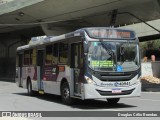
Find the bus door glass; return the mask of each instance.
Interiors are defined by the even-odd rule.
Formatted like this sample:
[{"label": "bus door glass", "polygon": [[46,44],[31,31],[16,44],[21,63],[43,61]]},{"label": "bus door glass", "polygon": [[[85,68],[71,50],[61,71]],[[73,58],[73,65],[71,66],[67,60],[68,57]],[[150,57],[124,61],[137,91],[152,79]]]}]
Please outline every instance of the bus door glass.
[{"label": "bus door glass", "polygon": [[84,74],[83,71],[84,73],[83,66],[83,55],[82,57],[83,53],[82,48],[82,43],[73,43],[72,46],[72,50],[71,48],[72,53],[72,57],[71,60],[73,68],[73,72],[74,84],[74,92],[75,94],[79,94],[80,96],[81,92],[81,84],[83,81]]},{"label": "bus door glass", "polygon": [[44,50],[38,50],[37,57],[38,58],[37,61],[37,74],[38,84],[38,88],[39,90],[43,90],[43,83],[42,81],[43,77],[42,79],[43,73],[44,59],[43,61],[44,57]]}]

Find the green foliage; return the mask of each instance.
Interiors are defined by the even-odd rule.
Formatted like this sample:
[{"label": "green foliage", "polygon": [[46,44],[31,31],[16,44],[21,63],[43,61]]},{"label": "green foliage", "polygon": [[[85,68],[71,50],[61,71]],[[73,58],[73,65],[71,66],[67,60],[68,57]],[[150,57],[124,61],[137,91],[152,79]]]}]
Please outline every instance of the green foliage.
[{"label": "green foliage", "polygon": [[160,46],[160,39],[156,40],[154,40],[142,42],[140,42],[140,48],[143,49],[154,49],[154,50],[159,48]]}]

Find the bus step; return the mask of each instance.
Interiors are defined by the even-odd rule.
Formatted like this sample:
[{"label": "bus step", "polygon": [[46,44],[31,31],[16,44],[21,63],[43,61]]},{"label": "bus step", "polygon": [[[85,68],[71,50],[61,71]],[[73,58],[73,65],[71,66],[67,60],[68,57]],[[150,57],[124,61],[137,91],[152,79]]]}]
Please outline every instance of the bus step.
[{"label": "bus step", "polygon": [[81,98],[81,95],[79,94],[73,94],[75,95],[71,97],[75,98]]},{"label": "bus step", "polygon": [[44,94],[44,91],[40,90],[39,93],[40,94]]}]

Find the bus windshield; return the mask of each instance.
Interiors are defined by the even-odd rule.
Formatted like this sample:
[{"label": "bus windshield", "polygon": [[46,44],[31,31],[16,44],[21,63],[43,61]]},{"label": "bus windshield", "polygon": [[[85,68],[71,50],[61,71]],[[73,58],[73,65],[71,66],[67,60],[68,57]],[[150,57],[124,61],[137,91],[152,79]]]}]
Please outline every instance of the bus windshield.
[{"label": "bus windshield", "polygon": [[90,42],[88,43],[89,47],[88,54],[88,64],[91,69],[97,71],[115,71],[119,72],[132,71],[136,70],[139,68],[138,51],[138,44],[133,42],[115,42],[103,41],[100,41],[96,42]]}]

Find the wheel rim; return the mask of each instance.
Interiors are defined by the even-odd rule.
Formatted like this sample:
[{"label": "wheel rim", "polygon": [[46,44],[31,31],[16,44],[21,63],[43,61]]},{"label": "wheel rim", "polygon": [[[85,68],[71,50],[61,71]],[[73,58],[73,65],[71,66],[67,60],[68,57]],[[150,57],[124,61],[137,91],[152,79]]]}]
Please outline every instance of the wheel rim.
[{"label": "wheel rim", "polygon": [[69,89],[68,88],[64,88],[63,91],[63,97],[66,101],[69,97]]}]

